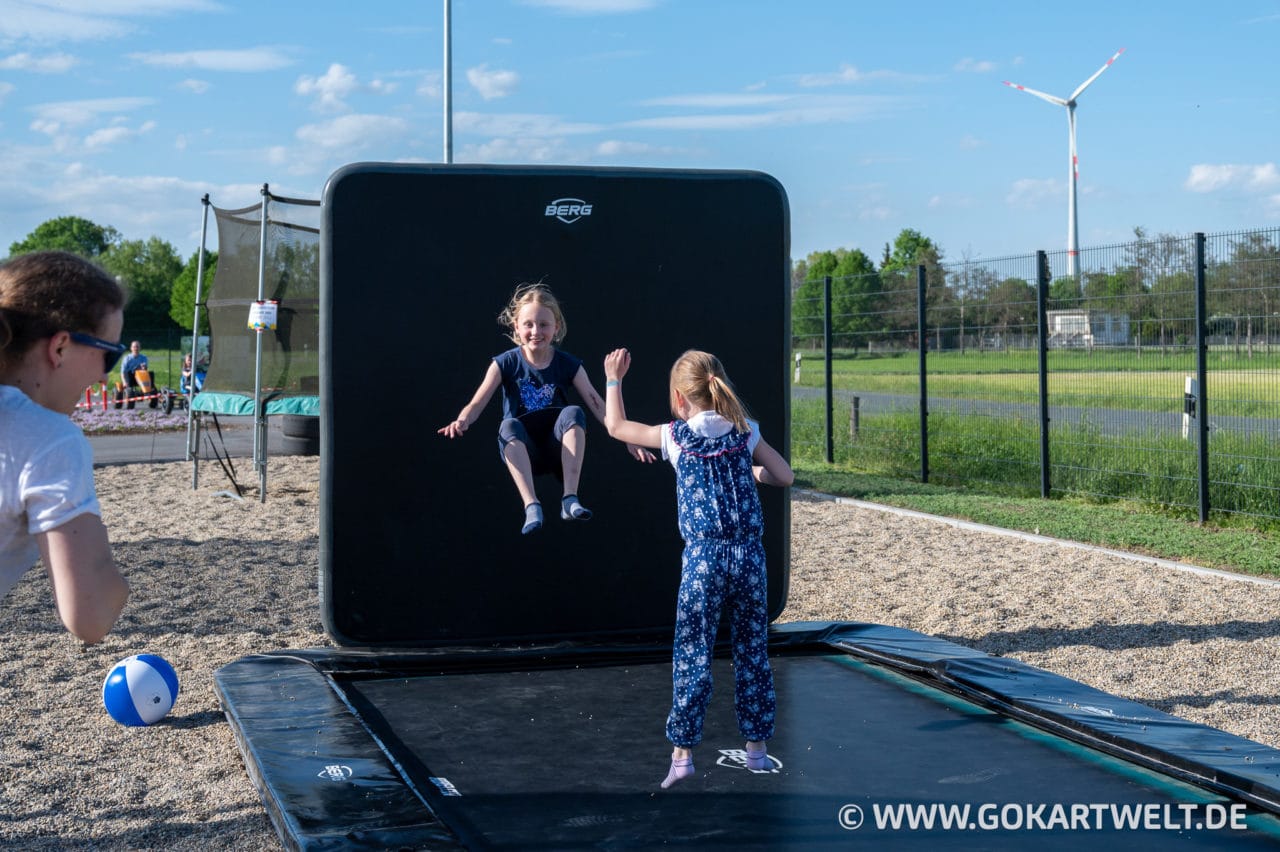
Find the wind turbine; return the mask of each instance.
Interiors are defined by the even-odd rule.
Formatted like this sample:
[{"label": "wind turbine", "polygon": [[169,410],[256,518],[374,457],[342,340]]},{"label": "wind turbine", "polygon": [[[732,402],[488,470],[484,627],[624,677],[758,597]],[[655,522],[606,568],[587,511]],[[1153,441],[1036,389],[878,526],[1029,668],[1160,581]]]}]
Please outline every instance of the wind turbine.
[{"label": "wind turbine", "polygon": [[1125,51],[1122,47],[1096,72],[1079,86],[1068,98],[1064,99],[1006,81],[1002,81],[1006,85],[1060,106],[1064,106],[1068,109],[1069,139],[1068,235],[1068,274],[1077,278],[1077,258],[1079,251],[1077,201],[1078,159],[1077,154],[1075,113],[1078,97]]}]

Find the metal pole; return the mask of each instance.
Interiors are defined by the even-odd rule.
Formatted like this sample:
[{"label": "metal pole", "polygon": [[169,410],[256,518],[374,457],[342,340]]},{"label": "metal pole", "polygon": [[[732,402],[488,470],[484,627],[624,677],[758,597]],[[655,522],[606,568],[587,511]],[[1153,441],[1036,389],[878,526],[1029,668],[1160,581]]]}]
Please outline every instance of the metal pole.
[{"label": "metal pole", "polygon": [[833,384],[832,343],[833,339],[832,328],[832,276],[824,276],[824,348],[825,370],[825,459],[829,465],[834,459],[833,418]]},{"label": "metal pole", "polygon": [[1047,369],[1047,300],[1050,281],[1047,254],[1042,250],[1036,252],[1037,274],[1037,310],[1038,348],[1040,447],[1041,496],[1046,499],[1050,497],[1051,487],[1051,466],[1049,432],[1050,422],[1048,400]]},{"label": "metal pole", "polygon": [[[259,472],[260,494],[261,503],[266,501],[266,445],[265,413],[262,398],[262,332],[260,328],[255,333],[254,429],[253,452],[254,469]],[[264,183],[261,191],[263,199],[261,207],[257,302],[265,301],[265,273],[267,246],[267,231],[269,196],[269,185]]]},{"label": "metal pole", "polygon": [[444,143],[443,162],[447,164],[452,163],[452,133],[451,98],[452,81],[451,64],[451,0],[444,0],[443,5],[444,14],[443,73],[443,133]]},{"label": "metal pole", "polygon": [[186,392],[187,404],[187,441],[186,458],[193,462],[192,479],[193,491],[198,487],[198,471],[197,442],[192,439],[198,437],[198,430],[193,430],[193,404],[195,385],[196,358],[200,313],[200,306],[203,293],[204,266],[205,258],[208,215],[210,206],[209,196],[206,192],[202,199],[202,220],[194,300],[192,347],[192,371]]},{"label": "metal pole", "polygon": [[922,264],[917,266],[917,285],[919,368],[920,424],[921,483],[927,483],[929,475],[928,450],[928,406],[927,383],[927,286],[926,267]]},{"label": "metal pole", "polygon": [[1207,331],[1205,233],[1195,232],[1196,365],[1198,385],[1198,397],[1196,404],[1198,435],[1198,502],[1200,523],[1207,523],[1209,510],[1209,465],[1208,442],[1209,438],[1207,396]]}]

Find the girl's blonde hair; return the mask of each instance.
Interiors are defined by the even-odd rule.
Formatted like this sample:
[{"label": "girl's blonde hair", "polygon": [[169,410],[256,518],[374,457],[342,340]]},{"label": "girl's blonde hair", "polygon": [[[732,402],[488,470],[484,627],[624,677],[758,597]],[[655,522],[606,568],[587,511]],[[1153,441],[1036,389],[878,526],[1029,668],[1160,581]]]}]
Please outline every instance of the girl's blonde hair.
[{"label": "girl's blonde hair", "polygon": [[735,428],[742,433],[750,430],[747,421],[749,413],[730,382],[720,361],[712,354],[697,350],[688,350],[675,361],[670,374],[670,402],[673,415],[679,417],[677,409],[677,393],[699,409],[711,409],[732,422]]},{"label": "girl's blonde hair", "polygon": [[498,318],[499,323],[510,329],[509,338],[519,346],[521,342],[516,326],[518,316],[521,309],[530,304],[535,304],[548,308],[552,313],[557,326],[557,331],[551,343],[558,345],[567,335],[567,326],[557,299],[545,285],[540,283],[523,283],[516,288],[510,301]]}]

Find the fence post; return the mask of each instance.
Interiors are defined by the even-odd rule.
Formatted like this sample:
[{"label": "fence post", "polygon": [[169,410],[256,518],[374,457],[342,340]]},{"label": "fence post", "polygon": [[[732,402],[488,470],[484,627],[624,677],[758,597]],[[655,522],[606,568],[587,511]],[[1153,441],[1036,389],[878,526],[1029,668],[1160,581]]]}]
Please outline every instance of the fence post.
[{"label": "fence post", "polygon": [[1047,302],[1050,280],[1047,256],[1046,251],[1040,250],[1036,252],[1037,264],[1037,319],[1039,343],[1038,348],[1040,443],[1041,498],[1050,498],[1051,488],[1051,470],[1047,373]]},{"label": "fence post", "polygon": [[1207,398],[1207,331],[1205,233],[1195,232],[1195,291],[1196,307],[1195,311],[1196,363],[1199,396],[1196,407],[1198,418],[1198,496],[1199,520],[1202,524],[1207,522],[1209,510],[1209,466],[1208,443],[1209,436]]},{"label": "fence post", "polygon": [[833,412],[832,317],[832,276],[824,276],[824,349],[825,371],[825,458],[828,465],[834,462]]},{"label": "fence post", "polygon": [[928,452],[927,342],[927,309],[926,300],[927,290],[926,267],[922,264],[917,267],[918,340],[919,356],[920,429],[921,483],[927,483],[929,475]]}]

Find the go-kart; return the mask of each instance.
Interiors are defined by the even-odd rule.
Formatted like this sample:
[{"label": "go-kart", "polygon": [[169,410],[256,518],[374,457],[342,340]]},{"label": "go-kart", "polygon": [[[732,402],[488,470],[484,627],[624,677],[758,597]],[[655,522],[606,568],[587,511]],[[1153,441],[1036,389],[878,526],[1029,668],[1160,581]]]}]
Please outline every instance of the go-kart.
[{"label": "go-kart", "polygon": [[122,406],[132,410],[137,402],[146,401],[151,408],[156,408],[159,404],[162,395],[156,390],[152,373],[146,367],[133,372],[133,385],[117,381],[115,387],[114,406],[117,410]]},{"label": "go-kart", "polygon": [[[206,373],[204,370],[197,370],[192,374],[184,373],[180,378],[180,389],[176,390],[166,387],[161,390],[164,413],[168,414],[173,412],[174,408],[185,409],[189,406],[189,400],[202,389]],[[194,389],[192,386],[194,378]]]}]

